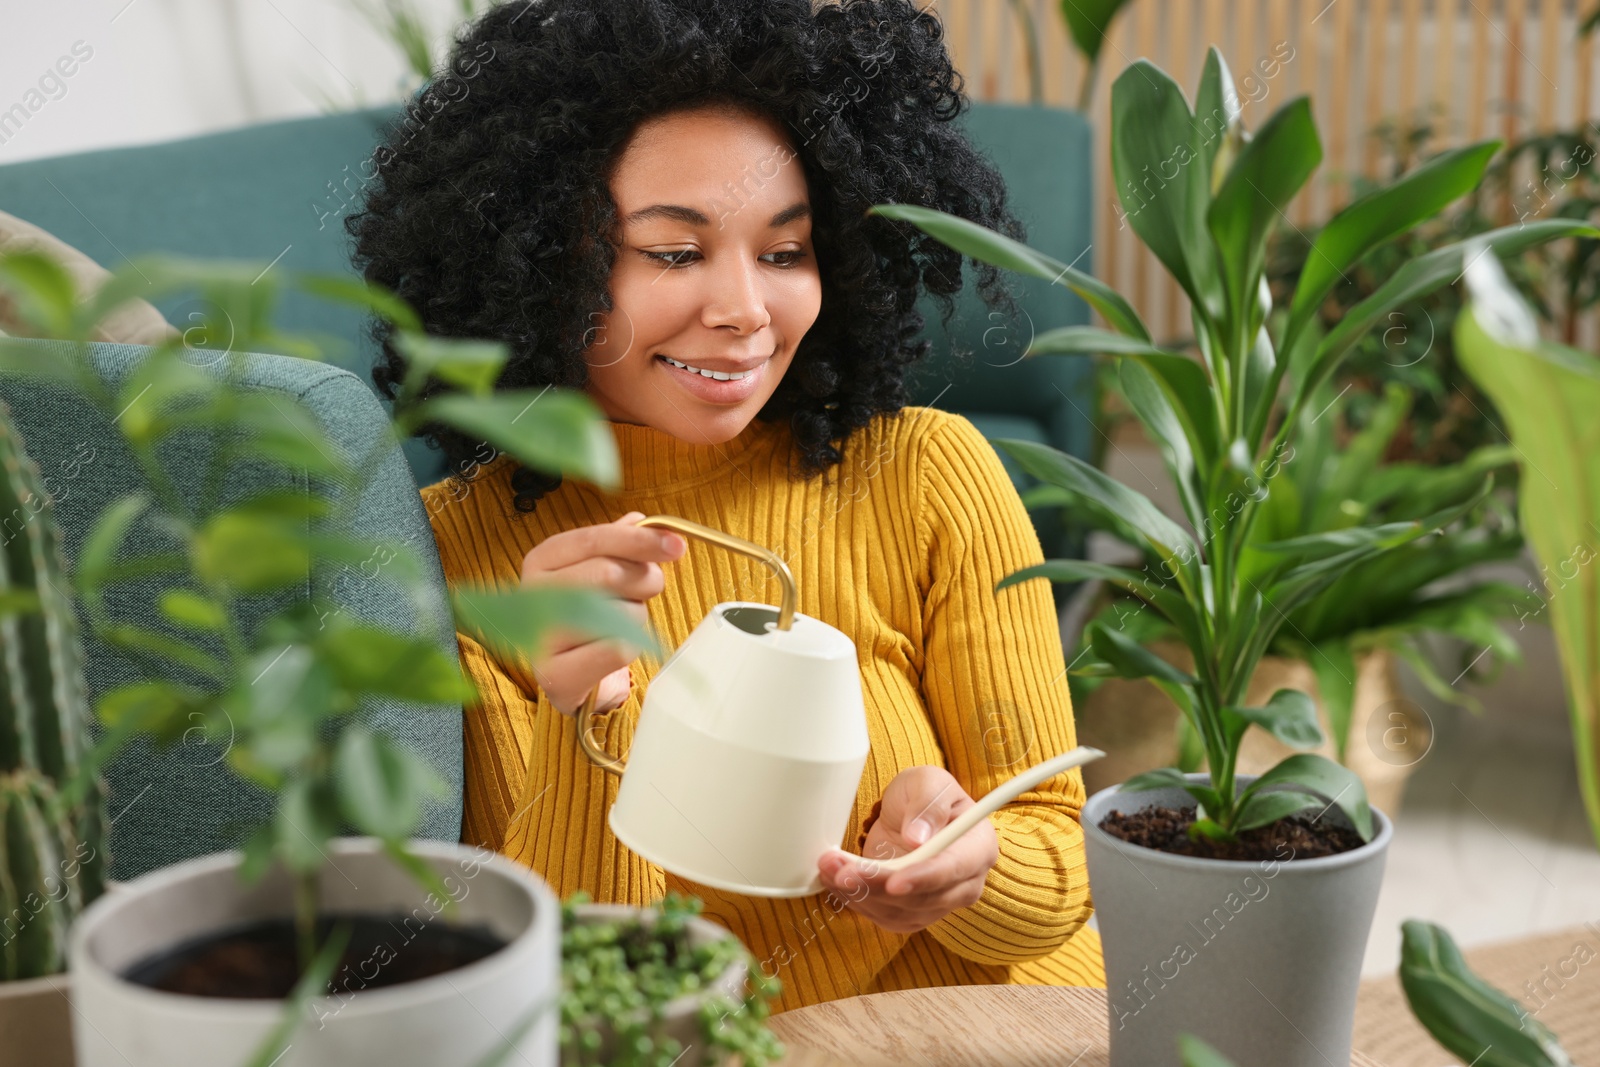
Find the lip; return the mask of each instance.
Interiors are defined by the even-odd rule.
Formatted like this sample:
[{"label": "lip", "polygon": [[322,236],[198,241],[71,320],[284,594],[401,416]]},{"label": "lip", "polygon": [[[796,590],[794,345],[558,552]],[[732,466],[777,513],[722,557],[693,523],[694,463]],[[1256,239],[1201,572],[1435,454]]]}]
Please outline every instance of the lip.
[{"label": "lip", "polygon": [[652,357],[652,363],[671,376],[684,390],[702,401],[715,404],[736,404],[754,395],[761,383],[771,356],[749,366],[732,368],[709,366],[704,369],[735,373],[745,370],[750,372],[744,379],[719,381],[666,363],[660,353]]}]

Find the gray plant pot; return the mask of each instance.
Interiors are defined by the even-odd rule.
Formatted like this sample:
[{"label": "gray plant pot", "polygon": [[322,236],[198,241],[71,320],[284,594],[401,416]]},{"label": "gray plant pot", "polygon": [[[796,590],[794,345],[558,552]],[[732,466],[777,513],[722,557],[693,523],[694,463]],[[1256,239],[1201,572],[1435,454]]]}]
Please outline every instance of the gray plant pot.
[{"label": "gray plant pot", "polygon": [[[1242,1067],[1344,1067],[1349,1063],[1355,1003],[1364,951],[1377,900],[1393,824],[1374,808],[1374,839],[1356,850],[1318,859],[1251,862],[1196,859],[1131,845],[1098,829],[1107,813],[1156,806],[1193,807],[1193,800],[1180,788],[1125,794],[1113,787],[1090,796],[1082,815],[1091,885],[1105,957],[1110,1035],[1110,1067],[1166,1067],[1178,1064],[1177,1039],[1184,1032],[1203,1038]],[[1332,806],[1322,817],[1348,826],[1339,809]],[[1241,789],[1255,778],[1239,776]]]}]

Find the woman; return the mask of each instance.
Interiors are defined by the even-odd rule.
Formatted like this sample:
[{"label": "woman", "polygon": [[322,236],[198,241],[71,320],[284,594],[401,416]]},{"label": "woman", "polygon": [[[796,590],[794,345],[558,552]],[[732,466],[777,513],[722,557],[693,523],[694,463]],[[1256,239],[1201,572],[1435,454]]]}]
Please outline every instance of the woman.
[{"label": "woman", "polygon": [[[717,602],[774,598],[766,570],[701,542],[635,525],[646,513],[676,514],[772,548],[792,567],[803,612],[844,630],[858,647],[872,745],[845,843],[855,853],[887,857],[913,848],[1019,769],[1076,745],[1051,590],[1041,581],[993,592],[1001,577],[1043,559],[1039,540],[993,449],[964,417],[906,405],[906,372],[928,349],[914,303],[924,290],[940,298],[947,320],[961,282],[961,257],[906,226],[864,213],[875,202],[921,203],[1021,237],[998,175],[950,122],[965,104],[936,19],[903,0],[605,0],[517,0],[491,10],[458,41],[458,53],[485,57],[461,92],[381,149],[365,212],[348,223],[365,276],[398,291],[436,334],[504,339],[513,350],[500,386],[584,388],[606,413],[623,465],[621,491],[544,477],[444,429],[431,433],[458,473],[423,491],[450,583],[582,583],[611,592],[675,648]],[[605,824],[619,782],[584,759],[572,715],[597,684],[610,753],[625,754],[657,659],[572,634],[508,663],[461,634],[461,662],[482,695],[468,710],[464,838],[528,863],[563,897],[581,887],[597,900],[644,905],[672,890],[695,894],[783,982],[779,1011],[849,995],[928,985],[1011,982],[1104,985],[1083,857],[1079,771],[1046,781],[929,861],[888,876],[831,852],[819,864],[826,892],[796,901],[746,897],[683,881],[626,850]],[[391,397],[402,366],[380,331],[386,354],[374,377]],[[992,306],[1011,306],[997,272],[979,268],[980,290]]]}]

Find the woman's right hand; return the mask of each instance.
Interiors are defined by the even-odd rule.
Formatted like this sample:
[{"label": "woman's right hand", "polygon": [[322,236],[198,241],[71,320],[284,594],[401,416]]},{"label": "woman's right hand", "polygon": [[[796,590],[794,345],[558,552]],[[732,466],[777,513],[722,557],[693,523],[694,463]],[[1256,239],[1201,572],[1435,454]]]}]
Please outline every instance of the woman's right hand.
[{"label": "woman's right hand", "polygon": [[[680,534],[636,525],[645,513],[634,511],[611,523],[580,527],[547,537],[527,553],[522,561],[521,584],[524,588],[546,584],[597,588],[621,598],[623,607],[643,625],[647,620],[646,601],[663,591],[664,578],[660,563],[681,558],[688,546]],[[617,640],[593,640],[563,629],[555,631],[542,658],[532,662],[535,679],[554,707],[563,714],[576,714],[590,690],[599,685],[596,711],[610,711],[625,702],[631,689],[630,665],[640,651]]]}]

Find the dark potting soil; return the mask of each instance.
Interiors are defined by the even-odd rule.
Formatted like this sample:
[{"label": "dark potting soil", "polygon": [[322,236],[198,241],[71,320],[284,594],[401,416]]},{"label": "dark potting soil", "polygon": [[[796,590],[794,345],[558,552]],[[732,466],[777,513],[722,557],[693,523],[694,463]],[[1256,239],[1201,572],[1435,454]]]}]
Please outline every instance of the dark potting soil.
[{"label": "dark potting soil", "polygon": [[1246,861],[1308,859],[1337,854],[1360,847],[1365,843],[1353,829],[1328,822],[1315,821],[1300,815],[1289,816],[1263,827],[1241,832],[1233,842],[1191,839],[1187,830],[1195,822],[1196,808],[1151,807],[1127,812],[1110,812],[1099,824],[1101,830],[1131,844],[1171,853],[1213,859]]},{"label": "dark potting soil", "polygon": [[[251,923],[186,943],[137,963],[122,976],[130,982],[163,991],[206,997],[250,999],[285,999],[300,976],[292,919],[277,919]],[[420,925],[411,915],[324,916],[319,922],[318,941],[320,945],[336,923],[349,922],[352,927],[349,942],[329,982],[328,993],[343,996],[366,989],[384,988],[452,971],[486,957],[504,947],[506,942],[483,926],[450,926],[437,921]]]}]

